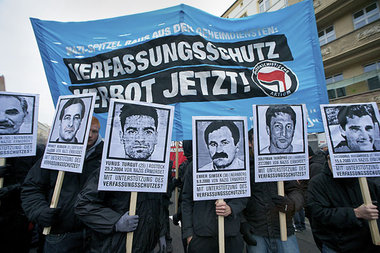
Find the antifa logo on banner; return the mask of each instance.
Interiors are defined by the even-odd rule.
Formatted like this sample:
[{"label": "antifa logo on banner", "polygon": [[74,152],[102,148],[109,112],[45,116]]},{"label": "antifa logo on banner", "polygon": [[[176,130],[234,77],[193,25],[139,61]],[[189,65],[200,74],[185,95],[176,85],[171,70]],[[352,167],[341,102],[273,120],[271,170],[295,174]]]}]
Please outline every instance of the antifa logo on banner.
[{"label": "antifa logo on banner", "polygon": [[271,61],[267,60],[259,63],[253,68],[252,79],[263,92],[267,95],[272,97],[276,97],[280,98],[289,96],[297,90],[299,85],[297,77],[288,67],[283,64],[279,62]]}]

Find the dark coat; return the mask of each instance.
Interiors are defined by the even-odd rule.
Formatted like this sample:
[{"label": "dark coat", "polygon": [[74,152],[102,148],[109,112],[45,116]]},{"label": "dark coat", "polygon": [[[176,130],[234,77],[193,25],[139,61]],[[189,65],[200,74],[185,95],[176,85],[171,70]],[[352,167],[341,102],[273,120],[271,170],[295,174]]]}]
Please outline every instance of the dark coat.
[{"label": "dark coat", "polygon": [[[103,146],[103,142],[100,142],[93,153],[84,161],[82,173],[65,172],[62,186],[57,207],[61,209],[56,223],[51,229],[51,234],[60,234],[70,232],[76,232],[82,230],[84,226],[74,213],[74,204],[78,194],[83,187],[89,176],[93,171],[99,169]],[[22,201],[22,206],[28,218],[35,223],[39,224],[39,217],[42,211],[50,205],[58,173],[58,170],[43,169],[40,167],[42,159],[40,159],[32,168],[29,172],[22,187],[21,197]]]},{"label": "dark coat", "polygon": [[[278,195],[277,182],[265,182],[255,183],[255,177],[253,165],[253,161],[251,159],[251,195],[246,208],[243,213],[245,218],[253,228],[255,235],[273,238],[280,238],[279,212],[272,200],[272,197]],[[285,181],[284,184],[285,195],[293,201],[295,205],[295,212],[303,208],[304,200],[302,191],[297,181]],[[294,234],[294,229],[292,220],[294,212],[286,215],[287,235],[290,236]]]},{"label": "dark coat", "polygon": [[[315,238],[325,244],[330,248],[338,252],[380,252],[380,247],[376,247],[372,244],[370,232],[367,221],[355,217],[354,208],[358,207],[363,204],[363,200],[360,189],[359,183],[357,178],[334,179],[329,168],[326,166],[321,173],[310,180],[307,195],[306,209],[311,218],[312,231]],[[380,193],[378,188],[369,180],[368,181],[372,201],[377,200],[380,204]],[[378,219],[378,226],[380,225]]]},{"label": "dark coat", "polygon": [[[99,171],[96,171],[91,177],[88,182],[79,195],[76,203],[75,212],[82,221],[90,228],[95,231],[91,247],[91,252],[112,253],[125,252],[126,248],[126,233],[115,232],[115,225],[122,215],[129,210],[130,202],[130,192],[102,191],[98,191]],[[158,241],[163,224],[161,224],[163,207],[162,202],[162,194],[158,193],[147,193],[139,192],[137,196],[136,213],[139,217],[138,226],[134,232],[133,239],[132,252],[137,253],[145,253],[153,250]]]},{"label": "dark coat", "polygon": [[[183,237],[184,239],[195,234],[198,236],[213,237],[217,238],[218,234],[218,221],[215,206],[215,200],[199,201],[193,201],[193,178],[192,163],[190,163],[185,177],[182,199],[182,219]],[[247,202],[247,198],[238,198],[236,199],[226,199],[225,201],[230,207],[232,211],[232,214],[225,218],[225,235],[226,237],[239,235],[240,231],[240,227],[241,213]]]}]

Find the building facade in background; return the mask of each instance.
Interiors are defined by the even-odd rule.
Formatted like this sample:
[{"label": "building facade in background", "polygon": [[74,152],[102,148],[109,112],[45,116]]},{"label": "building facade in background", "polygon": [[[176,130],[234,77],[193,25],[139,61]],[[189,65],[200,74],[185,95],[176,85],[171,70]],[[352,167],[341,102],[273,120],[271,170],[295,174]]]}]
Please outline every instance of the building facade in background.
[{"label": "building facade in background", "polygon": [[[346,103],[375,102],[380,106],[380,0],[314,0],[314,7],[321,50],[326,80],[326,86],[330,103]],[[221,17],[230,18],[239,18],[259,13],[278,10],[301,1],[299,0],[237,0],[225,12]],[[314,141],[320,142],[323,141],[323,136],[317,135],[309,135],[309,140],[313,144]]]}]

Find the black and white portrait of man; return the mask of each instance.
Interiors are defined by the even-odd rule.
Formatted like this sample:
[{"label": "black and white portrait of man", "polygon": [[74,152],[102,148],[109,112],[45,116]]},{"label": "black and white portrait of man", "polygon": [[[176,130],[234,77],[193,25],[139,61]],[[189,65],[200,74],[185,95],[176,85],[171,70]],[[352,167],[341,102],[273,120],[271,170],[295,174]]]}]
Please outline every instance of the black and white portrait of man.
[{"label": "black and white portrait of man", "polygon": [[109,158],[124,158],[132,160],[149,161],[163,161],[165,156],[165,150],[169,119],[169,110],[167,110],[141,104],[127,103],[121,103],[115,102],[112,124],[111,139],[111,143],[109,153]]},{"label": "black and white portrait of man", "polygon": [[0,135],[25,134],[32,134],[33,117],[34,109],[35,97],[31,96],[25,96],[8,93],[1,93],[0,96]]},{"label": "black and white portrait of man", "polygon": [[303,119],[300,106],[282,105],[269,105],[264,110],[264,106],[258,107],[259,115],[264,115],[265,117],[259,117],[259,133],[258,137],[259,143],[259,154],[288,154],[292,153],[303,152],[304,148],[303,135],[305,130],[303,127]]},{"label": "black and white portrait of man", "polygon": [[198,152],[197,156],[199,168],[198,172],[222,170],[240,170],[245,169],[245,164],[244,157],[245,151],[244,149],[243,126],[242,122],[230,120],[216,120],[212,121],[199,121],[197,128],[199,132],[198,135]]},{"label": "black and white portrait of man", "polygon": [[55,120],[52,134],[50,138],[50,142],[66,143],[70,143],[75,144],[83,143],[86,126],[88,119],[89,110],[92,97],[87,97],[83,98],[79,97],[73,97],[69,98],[65,98],[60,100],[58,106],[58,111]]},{"label": "black and white portrait of man", "polygon": [[336,153],[371,151],[379,150],[379,132],[378,128],[379,124],[374,111],[372,104],[349,104],[345,105],[330,106],[324,108],[330,133],[333,150]]}]

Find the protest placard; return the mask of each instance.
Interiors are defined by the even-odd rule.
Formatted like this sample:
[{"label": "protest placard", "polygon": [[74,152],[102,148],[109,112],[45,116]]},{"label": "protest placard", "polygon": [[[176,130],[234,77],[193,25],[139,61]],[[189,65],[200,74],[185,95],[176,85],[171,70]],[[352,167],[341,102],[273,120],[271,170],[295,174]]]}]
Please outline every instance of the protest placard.
[{"label": "protest placard", "polygon": [[250,196],[250,183],[249,164],[248,147],[247,124],[246,117],[232,116],[228,117],[212,116],[198,116],[193,118],[193,152],[194,156],[193,163],[193,168],[194,182],[193,180],[194,201],[203,200],[222,199],[246,197]]},{"label": "protest placard", "polygon": [[322,117],[324,125],[334,177],[372,177],[380,175],[380,147],[379,124],[379,116],[377,104],[374,102],[369,103],[337,104],[321,105]]},{"label": "protest placard", "polygon": [[281,181],[305,179],[309,178],[308,146],[306,126],[306,108],[304,104],[300,105],[283,105],[253,105],[254,144],[255,162],[255,182],[262,182]]},{"label": "protest placard", "polygon": [[83,165],[92,116],[94,108],[95,94],[90,92],[89,94],[81,95],[61,96],[59,99],[51,131],[50,130],[48,141],[41,164],[41,168],[72,172],[81,173]]}]

